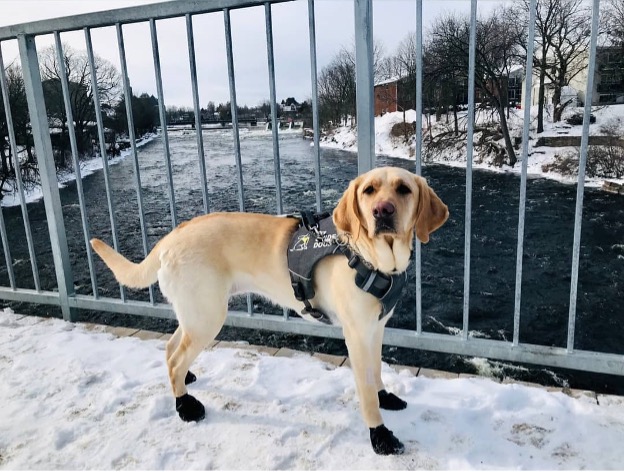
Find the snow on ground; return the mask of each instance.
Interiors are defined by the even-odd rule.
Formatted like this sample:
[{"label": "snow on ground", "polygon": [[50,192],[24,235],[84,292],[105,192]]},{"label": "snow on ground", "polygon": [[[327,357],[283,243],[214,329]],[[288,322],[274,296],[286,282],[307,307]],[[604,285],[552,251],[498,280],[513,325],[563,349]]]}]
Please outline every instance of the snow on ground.
[{"label": "snow on ground", "polygon": [[[101,157],[97,156],[87,160],[80,161],[80,169],[81,177],[83,178],[103,168],[103,162]],[[17,190],[11,194],[4,194],[0,204],[5,207],[20,205],[21,200]],[[25,197],[26,203],[36,202],[44,196],[39,186],[25,192]],[[76,176],[74,172],[68,172],[58,176],[59,184],[59,188],[64,188],[67,183],[76,180]],[[133,153],[130,147],[121,151],[119,156],[108,159],[108,165],[115,165]],[[150,142],[158,136],[156,134],[148,133],[141,140],[136,143],[137,148],[141,147]]]},{"label": "snow on ground", "polygon": [[264,470],[509,469],[620,469],[624,463],[624,398],[602,397],[600,407],[588,398],[575,399],[564,394],[516,384],[501,384],[482,378],[436,379],[412,376],[406,369],[399,373],[384,364],[383,376],[388,388],[403,397],[410,405],[402,412],[384,412],[386,424],[406,445],[405,455],[388,457],[374,455],[369,443],[368,432],[360,418],[352,375],[348,367],[333,368],[309,356],[277,358],[242,349],[215,349],[204,352],[192,368],[199,380],[190,389],[208,408],[204,422],[184,424],[175,413],[164,361],[164,341],[120,338],[61,321],[21,317],[7,310],[0,312],[0,385],[0,469],[228,469]]},{"label": "snow on ground", "polygon": [[[532,177],[544,177],[567,183],[577,183],[577,177],[565,176],[555,172],[544,172],[542,166],[553,163],[556,155],[576,152],[578,148],[572,147],[534,147],[537,138],[566,135],[571,136],[581,136],[582,126],[570,126],[564,121],[560,123],[552,123],[547,112],[544,121],[545,131],[538,135],[535,131],[537,120],[537,109],[535,106],[531,112],[529,159],[527,166],[527,174]],[[375,118],[375,146],[376,154],[413,160],[415,155],[413,140],[406,144],[402,137],[398,138],[391,135],[392,126],[404,120],[402,112],[393,112]],[[596,118],[596,123],[590,125],[589,131],[590,135],[604,134],[604,128],[609,127],[620,136],[624,135],[624,105],[594,107],[592,113]],[[357,136],[356,129],[349,126],[340,126],[322,138],[320,146],[357,152]],[[446,151],[443,156],[436,157],[428,162],[466,168],[466,146],[458,145],[454,152]],[[521,170],[522,149],[517,151],[518,162],[513,168],[509,166],[495,167],[484,159],[480,159],[476,148],[473,168],[482,169],[499,172],[508,172],[520,174]],[[523,123],[524,110],[511,110],[509,125],[512,135],[521,136]],[[586,186],[598,187],[602,185],[604,180],[624,184],[624,179],[586,178]],[[492,114],[480,112],[475,118],[476,124],[482,124],[491,119]],[[405,118],[405,123],[413,123],[416,119],[415,110],[407,110]],[[568,108],[564,115],[564,119],[573,114],[583,113],[583,108]],[[427,133],[427,120],[423,115],[423,133]],[[435,116],[431,118],[436,130]],[[460,116],[465,118],[466,112],[460,112]],[[443,116],[440,126],[447,120]],[[475,133],[475,142],[480,134]],[[452,115],[448,118],[452,122]]]}]

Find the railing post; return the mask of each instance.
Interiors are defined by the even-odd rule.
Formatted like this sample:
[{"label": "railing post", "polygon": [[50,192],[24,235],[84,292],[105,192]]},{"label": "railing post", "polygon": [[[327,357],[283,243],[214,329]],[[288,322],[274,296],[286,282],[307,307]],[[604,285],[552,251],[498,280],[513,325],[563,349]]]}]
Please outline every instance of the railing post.
[{"label": "railing post", "polygon": [[312,101],[312,125],[314,133],[314,165],[316,180],[316,208],[317,212],[322,212],[321,168],[320,159],[320,129],[318,105],[318,86],[317,63],[316,38],[315,9],[314,4],[314,0],[308,0],[309,37],[310,45],[311,75]]},{"label": "railing post", "polygon": [[68,321],[73,321],[74,317],[69,306],[69,297],[74,296],[73,278],[65,229],[51,142],[50,133],[43,92],[35,41],[32,36],[18,35],[18,42],[30,119],[41,183],[57,280],[59,297],[63,318]]},{"label": "railing post", "polygon": [[571,279],[570,299],[568,325],[567,351],[572,352],[574,348],[574,343],[577,305],[581,230],[583,211],[583,204],[585,184],[585,176],[589,139],[589,130],[596,63],[597,40],[599,28],[599,12],[600,0],[593,0],[590,36],[590,48],[582,129],[581,146],[580,150],[575,215]]},{"label": "railing post", "polygon": [[471,0],[469,47],[468,88],[467,138],[466,161],[466,191],[464,257],[464,279],[462,339],[467,340],[469,332],[469,318],[471,245],[472,232],[471,228],[472,202],[472,169],[474,138],[475,104],[475,80],[476,56],[477,4],[478,0]]},{"label": "railing post", "polygon": [[372,0],[354,0],[356,63],[356,105],[358,156],[358,175],[375,168],[374,94],[373,45],[373,23]]},{"label": "railing post", "polygon": [[535,32],[535,23],[537,4],[537,0],[530,0],[529,5],[529,19],[527,43],[527,55],[525,81],[524,96],[524,114],[522,138],[522,160],[519,205],[519,212],[518,235],[516,257],[516,272],[515,295],[514,312],[513,347],[518,346],[519,342],[522,281],[524,246],[526,203],[527,171],[528,167],[528,148],[530,121],[532,81],[533,73],[533,63]]}]

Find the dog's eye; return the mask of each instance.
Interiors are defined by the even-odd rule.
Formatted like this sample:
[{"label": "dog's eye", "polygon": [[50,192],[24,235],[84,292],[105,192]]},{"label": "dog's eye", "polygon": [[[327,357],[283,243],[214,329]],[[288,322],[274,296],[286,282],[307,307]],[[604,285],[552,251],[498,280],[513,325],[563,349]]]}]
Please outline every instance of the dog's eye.
[{"label": "dog's eye", "polygon": [[409,194],[411,193],[411,189],[406,185],[404,184],[400,184],[397,188],[396,190],[398,194],[404,195]]},{"label": "dog's eye", "polygon": [[363,191],[364,194],[368,194],[369,195],[373,193],[374,191],[374,187],[372,185],[368,185]]}]

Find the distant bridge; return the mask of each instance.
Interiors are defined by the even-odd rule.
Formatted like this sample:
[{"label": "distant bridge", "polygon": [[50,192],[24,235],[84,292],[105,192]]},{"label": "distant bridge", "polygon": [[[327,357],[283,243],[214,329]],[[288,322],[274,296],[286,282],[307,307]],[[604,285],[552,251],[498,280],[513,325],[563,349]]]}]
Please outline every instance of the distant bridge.
[{"label": "distant bridge", "polygon": [[[184,119],[167,122],[167,127],[176,126],[191,126],[195,127],[197,121],[193,118],[186,118]],[[202,125],[205,124],[219,124],[224,127],[227,125],[232,125],[232,119],[216,119],[202,118],[200,121]],[[257,126],[259,120],[255,117],[250,117],[248,118],[240,118],[236,121],[239,123],[247,123],[253,126]]]}]

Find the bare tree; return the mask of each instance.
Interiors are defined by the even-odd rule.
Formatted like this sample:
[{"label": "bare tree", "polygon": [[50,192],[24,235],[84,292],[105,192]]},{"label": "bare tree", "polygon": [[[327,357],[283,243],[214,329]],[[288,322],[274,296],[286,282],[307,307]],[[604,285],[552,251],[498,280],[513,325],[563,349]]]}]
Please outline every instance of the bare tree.
[{"label": "bare tree", "polygon": [[608,0],[603,9],[603,28],[605,31],[609,41],[613,45],[618,45],[624,48],[624,0]]},{"label": "bare tree", "polygon": [[[452,43],[440,41],[433,37],[424,45],[423,58],[423,73],[424,79],[423,90],[425,107],[430,111],[435,110],[437,120],[440,120],[444,111],[448,124],[448,109],[453,111],[454,135],[459,135],[459,122],[457,112],[460,104],[465,102],[467,98],[467,62],[462,60],[449,62],[448,58],[458,54]],[[454,19],[449,21],[454,22],[460,20]],[[457,25],[451,26],[456,29]]]},{"label": "bare tree", "polygon": [[546,74],[550,79],[553,85],[553,122],[559,122],[563,112],[573,99],[561,103],[562,91],[573,79],[587,69],[586,61],[590,38],[587,19],[591,15],[589,10],[582,0],[562,0],[555,12],[555,28],[548,40],[550,44],[554,60],[552,68],[546,68]]},{"label": "bare tree", "polygon": [[331,121],[335,123],[344,121],[349,116],[355,116],[356,108],[356,82],[355,63],[352,56],[343,48],[333,59],[331,63],[322,70],[319,76],[318,89],[320,107],[321,121],[325,123]]},{"label": "bare tree", "polygon": [[[83,51],[76,51],[68,45],[63,45],[64,56],[62,65],[59,64],[55,48],[51,46],[41,51],[39,59],[46,100],[48,115],[59,120],[61,127],[62,142],[66,142],[66,136],[67,116],[64,104],[61,85],[61,67],[64,67],[68,78],[70,99],[80,153],[90,148],[90,140],[87,130],[88,123],[96,118],[93,103],[94,84],[91,76],[87,53]],[[95,61],[96,78],[95,79],[101,103],[112,106],[120,97],[120,75],[116,68],[108,61],[96,56]],[[60,149],[58,166],[63,166],[65,158],[65,149]]]},{"label": "bare tree", "polygon": [[416,109],[416,76],[417,70],[416,66],[417,44],[415,31],[407,35],[399,44],[393,59],[395,76],[401,78],[401,86],[397,95],[397,109],[403,112],[404,131],[407,133],[405,110],[410,109]]},{"label": "bare tree", "polygon": [[[513,166],[517,161],[507,122],[505,111],[509,104],[507,86],[510,69],[519,62],[518,44],[526,39],[524,30],[518,23],[513,10],[505,6],[500,6],[487,17],[478,19],[476,35],[476,55],[475,84],[481,94],[498,114],[500,127],[505,143],[505,151],[508,157],[509,165]],[[458,74],[466,74],[468,67],[470,20],[466,17],[446,15],[435,22],[431,32],[431,50],[438,54],[438,61]]]},{"label": "bare tree", "polygon": [[[329,65],[323,68],[318,78],[318,88],[320,111],[320,119],[322,123],[346,121],[350,117],[352,127],[355,123],[356,113],[356,70],[355,47],[348,49],[343,47],[332,60]],[[383,55],[383,47],[381,43],[375,42],[373,48],[373,72],[376,80],[384,76],[386,70]]]},{"label": "bare tree", "polygon": [[[533,65],[538,76],[538,116],[537,133],[543,132],[546,79],[551,83],[553,90],[553,122],[559,122],[564,110],[571,103],[572,99],[561,102],[563,88],[586,69],[586,60],[589,43],[588,18],[590,14],[589,9],[582,0],[538,0],[536,14],[536,38],[537,46],[533,61]],[[526,26],[528,20],[530,4],[529,0],[523,0],[522,11],[518,14]]]},{"label": "bare tree", "polygon": [[25,158],[21,159],[20,163],[22,182],[27,189],[33,187],[38,181],[38,171],[33,152],[33,139],[29,130],[29,116],[23,76],[20,68],[15,64],[11,64],[5,69],[7,81],[7,85],[10,105],[5,104],[0,94],[0,199],[3,194],[13,192],[16,188],[15,159],[19,158],[13,155],[11,146],[8,140],[8,126],[6,118],[5,106],[10,106],[16,141],[15,145],[20,153],[25,152]]}]

